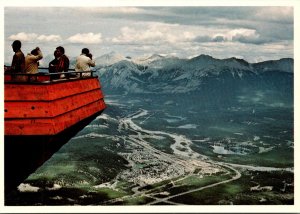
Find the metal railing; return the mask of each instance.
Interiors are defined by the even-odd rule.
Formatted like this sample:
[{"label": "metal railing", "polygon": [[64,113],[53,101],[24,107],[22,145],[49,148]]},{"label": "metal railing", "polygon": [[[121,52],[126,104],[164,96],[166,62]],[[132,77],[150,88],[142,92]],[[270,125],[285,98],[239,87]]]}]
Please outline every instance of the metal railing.
[{"label": "metal railing", "polygon": [[[94,77],[93,74],[97,71],[75,71],[75,69],[68,69],[68,72],[48,73],[50,72],[39,72],[35,74],[16,72],[5,71],[5,82],[31,82],[29,83],[36,82],[50,82],[57,81],[74,79],[78,79]],[[45,70],[49,71],[49,68],[45,67],[40,67],[37,69],[41,70]],[[10,67],[8,66],[3,66],[6,67]]]}]

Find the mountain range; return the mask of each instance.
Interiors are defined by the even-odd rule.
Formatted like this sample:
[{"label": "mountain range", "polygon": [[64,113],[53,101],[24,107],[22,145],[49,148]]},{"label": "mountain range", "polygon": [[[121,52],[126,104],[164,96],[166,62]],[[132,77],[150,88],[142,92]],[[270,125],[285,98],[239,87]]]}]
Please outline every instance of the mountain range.
[{"label": "mountain range", "polygon": [[[293,84],[294,59],[286,58],[256,63],[249,63],[243,59],[239,59],[234,57],[226,59],[217,59],[207,55],[202,55],[189,59],[182,59],[171,56],[155,55],[138,59],[124,58],[112,54],[111,58],[114,63],[104,65],[98,64],[97,71],[104,89],[108,93],[131,93],[136,94],[141,93],[164,94],[193,93],[207,91],[242,90],[241,88],[248,88],[283,91],[292,94]],[[120,60],[116,62],[116,57]],[[110,58],[106,58],[107,62]]]}]

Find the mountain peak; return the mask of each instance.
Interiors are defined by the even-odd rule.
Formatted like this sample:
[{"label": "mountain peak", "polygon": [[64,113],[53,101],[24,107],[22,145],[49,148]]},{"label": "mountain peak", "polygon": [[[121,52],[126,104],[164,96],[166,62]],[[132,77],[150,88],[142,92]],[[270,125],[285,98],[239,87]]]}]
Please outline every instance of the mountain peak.
[{"label": "mountain peak", "polygon": [[217,59],[216,59],[209,55],[203,54],[200,55],[195,57],[194,57],[189,60],[189,62],[205,62],[206,64],[208,63],[212,63],[216,61],[220,61]]},{"label": "mountain peak", "polygon": [[162,55],[164,54],[153,54],[151,55],[147,55],[135,58],[134,60],[133,58],[133,62],[137,64],[141,64],[146,65],[155,61],[161,60],[166,58],[166,57]]},{"label": "mountain peak", "polygon": [[212,56],[204,54],[200,54],[202,55],[197,56],[191,59],[216,59],[212,57]]},{"label": "mountain peak", "polygon": [[114,51],[112,51],[108,53],[96,58],[96,60],[95,58],[96,64],[101,65],[111,65],[120,61],[125,60],[131,60],[122,55]]},{"label": "mountain peak", "polygon": [[249,63],[245,60],[240,58],[232,57],[224,60],[227,61],[234,61],[239,63],[245,66],[249,66]]}]

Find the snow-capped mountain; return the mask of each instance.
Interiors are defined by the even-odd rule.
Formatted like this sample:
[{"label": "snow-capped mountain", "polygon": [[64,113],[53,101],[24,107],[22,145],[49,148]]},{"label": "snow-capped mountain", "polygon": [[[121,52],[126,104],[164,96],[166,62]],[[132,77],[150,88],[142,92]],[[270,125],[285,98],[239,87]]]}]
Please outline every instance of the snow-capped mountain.
[{"label": "snow-capped mountain", "polygon": [[154,61],[155,61],[167,58],[167,57],[164,56],[159,54],[152,54],[154,55],[149,55],[138,57],[133,59],[132,61],[137,64],[147,65]]},{"label": "snow-capped mountain", "polygon": [[[221,59],[216,59],[207,55],[200,55],[189,60],[172,57],[167,57],[159,55],[154,55],[143,60],[145,61],[129,59],[120,61],[109,66],[103,67],[98,71],[104,89],[109,93],[114,91],[130,93],[189,93],[203,90],[205,87],[215,91],[216,87],[228,85],[250,85],[260,87],[265,86],[265,83],[271,84],[272,80],[277,82],[272,84],[279,85],[278,81],[284,80],[286,77],[290,81],[293,68],[293,59],[283,59],[275,61],[268,61],[260,63],[252,64],[244,60],[235,58]],[[271,75],[265,75],[265,70],[270,71]],[[281,70],[286,72],[286,76],[282,77]],[[144,62],[139,64],[136,62]],[[272,79],[267,78],[272,76]]]},{"label": "snow-capped mountain", "polygon": [[97,66],[108,66],[114,64],[123,60],[130,61],[130,59],[125,57],[125,56],[122,55],[113,51],[109,53],[96,58],[95,57],[95,62]]},{"label": "snow-capped mountain", "polygon": [[107,67],[101,68],[99,71],[103,84],[110,87],[113,90],[117,90],[121,88],[126,92],[134,92],[136,93],[143,92],[142,88],[139,86],[145,84],[140,76],[144,75],[137,65],[129,61],[124,60]]}]

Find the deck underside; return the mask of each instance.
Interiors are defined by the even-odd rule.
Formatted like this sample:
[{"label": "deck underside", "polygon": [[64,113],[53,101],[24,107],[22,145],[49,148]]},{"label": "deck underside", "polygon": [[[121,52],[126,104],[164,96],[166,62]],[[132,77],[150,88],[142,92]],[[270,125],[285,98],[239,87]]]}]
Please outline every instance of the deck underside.
[{"label": "deck underside", "polygon": [[68,128],[56,135],[51,136],[47,135],[33,136],[5,136],[5,190],[6,194],[7,194],[19,185],[23,181],[40,166],[46,161],[75,135],[98,116],[103,112],[97,112],[97,113],[81,121],[75,125]]}]

